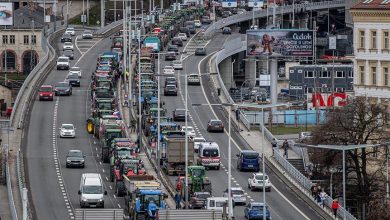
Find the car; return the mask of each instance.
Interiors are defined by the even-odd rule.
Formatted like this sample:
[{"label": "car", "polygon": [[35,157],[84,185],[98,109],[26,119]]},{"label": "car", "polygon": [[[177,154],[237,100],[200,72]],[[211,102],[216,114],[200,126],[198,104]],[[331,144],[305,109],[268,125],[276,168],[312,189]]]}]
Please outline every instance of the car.
[{"label": "car", "polygon": [[305,142],[309,140],[310,140],[311,136],[312,138],[312,133],[310,132],[300,132],[298,140],[300,141],[298,142]]},{"label": "car", "polygon": [[85,168],[85,156],[81,150],[69,150],[67,155],[66,158],[66,168],[73,167],[78,167]]},{"label": "car", "polygon": [[65,42],[63,45],[63,50],[69,50],[67,49],[72,50],[74,49],[74,48],[72,43],[70,42]]},{"label": "car", "polygon": [[181,33],[185,33],[188,39],[190,36],[191,36],[189,28],[185,27],[180,27],[179,29]]},{"label": "car", "polygon": [[72,88],[69,82],[65,81],[64,82],[60,82],[55,85],[55,90],[54,88],[55,94],[56,96],[65,95],[69,96],[72,95]]},{"label": "car", "polygon": [[167,49],[167,51],[172,52],[179,52],[179,49],[177,45],[169,45]]},{"label": "car", "polygon": [[202,16],[201,21],[202,24],[210,24],[212,22],[209,16]]},{"label": "car", "polygon": [[268,206],[265,206],[264,203],[256,202],[251,202],[247,204],[244,210],[244,215],[246,219],[251,220],[263,220],[264,210],[264,206],[266,210],[266,220],[270,220],[271,218]]},{"label": "car", "polygon": [[226,18],[232,15],[233,14],[229,11],[223,11],[221,16],[222,18]]},{"label": "car", "polygon": [[186,21],[185,24],[185,26],[189,29],[190,33],[191,34],[195,34],[196,32],[195,22],[193,21]]},{"label": "car", "polygon": [[166,75],[170,75],[175,74],[175,70],[173,66],[165,66],[163,70],[163,74]]},{"label": "car", "polygon": [[[231,196],[232,194],[234,204],[241,204],[246,205],[246,198],[244,190],[240,187],[231,187]],[[228,189],[226,189],[223,194],[223,197],[228,197]]]},{"label": "car", "polygon": [[182,62],[179,60],[175,61],[174,62],[173,60],[172,65],[175,70],[182,70],[183,68]]},{"label": "car", "polygon": [[231,28],[229,27],[224,27],[222,31],[222,34],[231,34]]},{"label": "car", "polygon": [[185,127],[187,126],[182,126],[181,131],[182,132],[186,132],[187,134],[187,136],[191,137],[195,137],[196,134],[194,128],[191,126],[189,126]]},{"label": "car", "polygon": [[82,76],[81,68],[79,67],[75,67],[75,66],[71,68],[69,72],[69,74],[77,74],[79,77],[80,79]]},{"label": "car", "polygon": [[183,46],[183,42],[181,38],[179,37],[174,37],[171,42],[172,45],[177,45],[178,47],[182,47]]},{"label": "car", "polygon": [[187,41],[187,34],[185,33],[179,33],[178,36],[182,41]]},{"label": "car", "polygon": [[200,28],[202,25],[201,21],[199,20],[194,20],[194,23],[196,28]]},{"label": "car", "polygon": [[190,199],[189,204],[189,208],[193,209],[200,208],[200,209],[205,208],[207,200],[207,198],[211,197],[210,193],[208,192],[194,192],[194,193]]},{"label": "car", "polygon": [[173,116],[173,121],[185,121],[186,111],[185,109],[175,109],[172,114]]},{"label": "car", "polygon": [[67,33],[63,34],[62,38],[61,36],[61,41],[62,43],[67,42],[72,42],[72,36],[69,34],[65,34]]},{"label": "car", "polygon": [[164,87],[166,87],[168,85],[173,85],[178,86],[177,80],[175,76],[174,78],[173,76],[171,77],[167,77],[165,78],[165,82]]},{"label": "car", "polygon": [[207,127],[207,131],[210,132],[215,131],[220,132],[224,132],[224,126],[221,120],[216,119],[212,119],[208,121]]},{"label": "car", "polygon": [[171,61],[176,60],[176,53],[174,52],[168,52],[165,56],[165,61]]},{"label": "car", "polygon": [[198,56],[203,56],[207,54],[206,52],[206,48],[202,47],[199,47],[195,49],[195,55]]},{"label": "car", "polygon": [[62,56],[70,57],[68,58],[71,60],[75,59],[74,58],[74,52],[71,50],[66,49],[66,50],[63,51],[63,55]]},{"label": "car", "polygon": [[246,10],[244,9],[238,9],[237,12],[237,14],[241,14],[246,13]]},{"label": "car", "polygon": [[199,74],[193,73],[191,75],[190,73],[187,77],[187,84],[190,85],[200,85],[200,78]]},{"label": "car", "polygon": [[61,56],[59,57],[58,57],[56,65],[58,71],[59,70],[69,70],[70,66],[70,61],[69,57]]},{"label": "car", "polygon": [[164,89],[164,94],[165,96],[170,95],[177,96],[177,87],[174,85],[167,85]]},{"label": "car", "polygon": [[[265,188],[265,190],[269,192],[271,191],[271,183],[268,176],[265,174],[259,172],[257,173],[253,173],[248,179],[248,190],[249,188],[252,192],[253,191],[257,189],[261,189],[262,190],[264,186]],[[263,183],[263,178],[264,176],[265,184],[263,184]]]},{"label": "car", "polygon": [[93,39],[93,35],[91,30],[84,30],[82,34],[82,38],[85,39]]},{"label": "car", "polygon": [[54,101],[53,100],[54,95],[53,91],[53,87],[50,85],[42,85],[39,90],[39,101],[46,100]]},{"label": "car", "polygon": [[258,172],[260,168],[260,158],[261,160],[259,153],[253,150],[240,150],[240,153],[236,155],[237,157],[237,170],[241,171],[246,170],[255,170],[255,172]]},{"label": "car", "polygon": [[76,137],[75,132],[76,129],[75,128],[73,124],[62,124],[60,128],[59,127],[60,133],[60,137],[62,138],[69,137],[74,138]]},{"label": "car", "polygon": [[192,139],[194,143],[194,151],[197,153],[198,152],[200,143],[202,143],[206,142],[206,139],[202,137],[193,137]]},{"label": "car", "polygon": [[80,87],[80,79],[78,75],[76,74],[68,74],[67,78],[66,79],[67,83],[68,81],[71,86]]},{"label": "car", "polygon": [[65,34],[70,34],[68,35],[74,36],[75,34],[75,29],[73,27],[69,27],[65,30]]}]

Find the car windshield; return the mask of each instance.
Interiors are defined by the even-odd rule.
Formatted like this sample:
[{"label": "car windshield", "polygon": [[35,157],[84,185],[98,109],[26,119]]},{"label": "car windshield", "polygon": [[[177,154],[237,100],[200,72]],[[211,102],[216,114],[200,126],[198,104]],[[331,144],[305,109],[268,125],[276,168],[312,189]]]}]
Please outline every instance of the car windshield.
[{"label": "car windshield", "polygon": [[205,139],[201,138],[194,138],[194,142],[205,142]]},{"label": "car windshield", "polygon": [[70,71],[80,71],[80,67],[72,67]]},{"label": "car windshield", "polygon": [[40,90],[42,92],[48,92],[52,91],[52,88],[50,87],[41,87]]},{"label": "car windshield", "polygon": [[243,156],[245,159],[257,159],[259,156],[260,155],[256,152],[252,152],[254,153],[244,153]]},{"label": "car windshield", "polygon": [[[261,180],[262,182],[263,178],[263,175],[257,175],[255,176],[256,180]],[[265,180],[268,180],[268,176],[266,174],[264,177]]]},{"label": "car windshield", "polygon": [[203,155],[207,157],[217,157],[219,156],[219,152],[218,149],[204,149],[203,151]]},{"label": "car windshield", "polygon": [[160,196],[158,195],[144,195],[144,198],[145,204],[149,204],[150,202],[154,202],[159,208],[160,204]]},{"label": "car windshield", "polygon": [[98,70],[109,71],[110,70],[110,66],[100,66],[99,65]]},{"label": "car windshield", "polygon": [[167,79],[166,77],[166,81],[176,81],[176,78],[172,77],[168,77]]},{"label": "car windshield", "polygon": [[253,207],[252,205],[252,210],[263,210],[264,206],[262,206],[254,205]]},{"label": "car windshield", "polygon": [[131,156],[131,151],[127,150],[119,150],[118,152],[117,150],[118,157],[124,158],[130,156]]},{"label": "car windshield", "polygon": [[176,86],[174,85],[167,85],[167,87],[165,88],[170,89],[176,89]]},{"label": "car windshield", "polygon": [[71,125],[62,125],[62,129],[71,130],[73,130],[73,126]]},{"label": "car windshield", "polygon": [[91,34],[92,32],[88,30],[86,30],[85,29],[84,34]]},{"label": "car windshield", "polygon": [[211,125],[220,125],[223,123],[220,121],[211,121]]},{"label": "car windshield", "polygon": [[190,132],[194,130],[192,127],[183,127],[183,130],[188,131]]},{"label": "car windshield", "polygon": [[204,173],[204,170],[200,169],[193,169],[192,172],[192,176],[196,177],[200,177],[204,175],[205,171]]},{"label": "car windshield", "polygon": [[210,194],[208,193],[199,193],[199,195],[198,193],[196,197],[202,199],[206,199],[210,197]]},{"label": "car windshield", "polygon": [[65,42],[64,45],[69,46],[71,46],[73,44],[69,42]]},{"label": "car windshield", "polygon": [[71,157],[82,157],[83,156],[81,151],[69,151],[68,156]]},{"label": "car windshield", "polygon": [[231,193],[234,195],[242,195],[245,193],[241,190],[231,190]]},{"label": "car windshield", "polygon": [[64,54],[69,55],[69,54],[73,54],[74,53],[70,50],[64,50]]},{"label": "car windshield", "polygon": [[83,186],[83,194],[102,194],[102,187],[100,186]]},{"label": "car windshield", "polygon": [[165,68],[163,69],[170,70],[174,68],[171,66],[165,66]]},{"label": "car windshield", "polygon": [[78,75],[73,74],[69,74],[71,75],[68,75],[68,79],[78,79]]},{"label": "car windshield", "polygon": [[68,59],[66,58],[60,58],[59,57],[58,62],[68,62]]},{"label": "car windshield", "polygon": [[65,82],[61,82],[63,83],[58,83],[57,82],[56,87],[69,87],[69,83]]},{"label": "car windshield", "polygon": [[175,112],[175,114],[185,114],[185,110],[183,109],[176,109]]}]

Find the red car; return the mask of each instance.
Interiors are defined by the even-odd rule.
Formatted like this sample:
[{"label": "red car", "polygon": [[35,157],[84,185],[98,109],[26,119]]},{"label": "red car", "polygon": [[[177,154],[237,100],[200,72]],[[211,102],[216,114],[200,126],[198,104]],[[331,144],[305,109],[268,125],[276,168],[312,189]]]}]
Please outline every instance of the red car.
[{"label": "red car", "polygon": [[54,94],[53,89],[54,88],[50,85],[42,85],[39,90],[39,99],[40,101],[44,100],[48,100],[53,101]]}]

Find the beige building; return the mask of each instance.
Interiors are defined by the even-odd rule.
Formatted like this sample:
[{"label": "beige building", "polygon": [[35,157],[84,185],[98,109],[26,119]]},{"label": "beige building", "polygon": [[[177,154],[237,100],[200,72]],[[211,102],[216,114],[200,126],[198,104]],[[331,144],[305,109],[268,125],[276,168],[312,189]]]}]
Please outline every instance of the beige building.
[{"label": "beige building", "polygon": [[352,7],[350,11],[353,19],[354,47],[354,53],[355,57],[354,64],[354,90],[356,96],[364,96],[376,99],[380,101],[388,102],[390,98],[390,29],[390,0],[364,0]]},{"label": "beige building", "polygon": [[0,110],[1,112],[5,112],[7,107],[11,107],[12,105],[14,100],[12,98],[12,90],[6,86],[0,85]]}]

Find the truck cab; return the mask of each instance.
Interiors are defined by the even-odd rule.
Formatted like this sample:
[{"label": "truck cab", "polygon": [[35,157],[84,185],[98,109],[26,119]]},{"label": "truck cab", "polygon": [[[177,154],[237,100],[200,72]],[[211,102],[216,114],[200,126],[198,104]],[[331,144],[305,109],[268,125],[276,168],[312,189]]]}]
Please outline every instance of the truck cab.
[{"label": "truck cab", "polygon": [[259,171],[260,167],[260,158],[259,153],[253,150],[243,150],[238,154],[236,155],[238,159],[237,160],[237,169],[241,170],[239,171],[246,170],[254,170],[257,172]]},{"label": "truck cab", "polygon": [[[207,197],[206,208],[208,210],[215,210],[223,212],[224,207],[226,207],[226,213],[229,213],[228,198],[229,197],[209,197],[208,199]],[[234,207],[234,203],[232,201],[233,205]],[[233,210],[232,211],[233,213]]]},{"label": "truck cab", "polygon": [[220,157],[220,152],[218,144],[215,142],[204,142],[199,144],[199,150],[198,148],[199,157],[197,161],[197,164],[205,167],[208,168],[214,167],[219,171],[221,162]]},{"label": "truck cab", "polygon": [[107,191],[104,191],[103,182],[101,177],[100,174],[96,173],[83,173],[81,177],[80,187],[78,192],[79,196],[80,206],[81,208],[86,207],[99,207],[104,208],[104,195],[107,195]]}]

